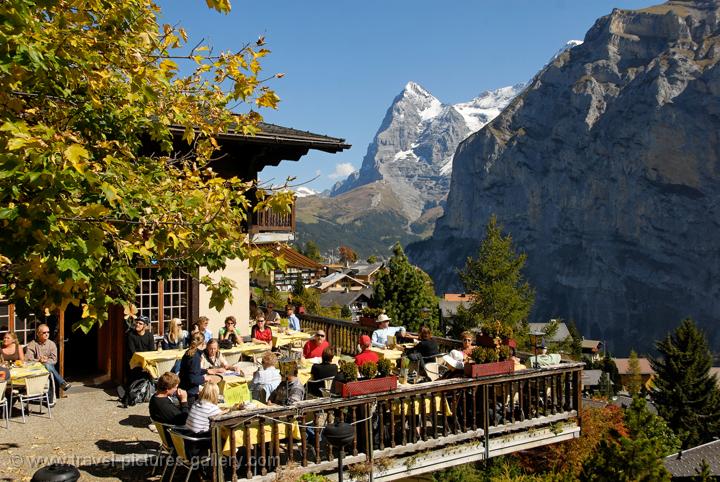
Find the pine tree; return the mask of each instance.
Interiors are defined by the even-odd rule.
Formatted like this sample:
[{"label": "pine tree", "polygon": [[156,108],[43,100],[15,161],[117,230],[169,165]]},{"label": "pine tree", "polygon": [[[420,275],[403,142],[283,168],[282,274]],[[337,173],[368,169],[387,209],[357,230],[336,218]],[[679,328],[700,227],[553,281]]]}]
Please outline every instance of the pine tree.
[{"label": "pine tree", "polygon": [[526,261],[526,254],[516,254],[510,235],[504,236],[494,214],[487,224],[485,237],[480,247],[477,258],[468,257],[464,268],[459,274],[466,293],[473,294],[473,302],[468,311],[460,310],[458,321],[462,329],[479,326],[484,322],[491,322],[497,320],[515,329],[519,328],[521,322],[526,320],[534,302],[534,291],[521,273]]},{"label": "pine tree", "polygon": [[314,241],[310,240],[305,243],[305,247],[302,253],[309,258],[313,260],[318,262],[322,262],[322,258],[319,247]]},{"label": "pine tree", "polygon": [[670,475],[662,464],[661,457],[675,451],[679,446],[679,441],[661,418],[649,413],[645,399],[635,397],[631,405],[625,412],[625,423],[629,433],[625,436],[616,434],[602,441],[593,455],[584,465],[580,479],[584,481],[661,481],[670,480]]},{"label": "pine tree", "polygon": [[709,376],[712,359],[705,336],[690,319],[685,319],[677,329],[663,340],[656,343],[660,357],[650,360],[656,373],[652,395],[660,414],[668,423],[672,430],[679,435],[684,448],[695,446],[712,440],[720,430],[720,395],[714,377]]},{"label": "pine tree", "polygon": [[[417,330],[421,325],[425,324],[432,329],[436,329],[438,325],[438,305],[431,278],[419,268],[410,263],[401,246],[398,242],[393,249],[394,254],[387,264],[387,269],[380,272],[374,284],[373,304],[384,309],[386,313],[393,320],[392,324],[398,326],[404,326],[413,331]],[[422,311],[429,308],[429,313]]]},{"label": "pine tree", "polygon": [[347,305],[342,305],[340,312],[340,317],[343,319],[349,319],[352,317],[352,313],[350,309]]},{"label": "pine tree", "polygon": [[639,361],[637,354],[634,350],[631,350],[629,359],[628,364],[628,369],[630,374],[627,389],[630,395],[634,397],[640,393],[642,386],[642,377],[641,377]]},{"label": "pine tree", "polygon": [[567,324],[568,330],[570,334],[570,337],[568,350],[573,359],[580,361],[582,360],[582,342],[583,338],[576,324],[572,319]]}]

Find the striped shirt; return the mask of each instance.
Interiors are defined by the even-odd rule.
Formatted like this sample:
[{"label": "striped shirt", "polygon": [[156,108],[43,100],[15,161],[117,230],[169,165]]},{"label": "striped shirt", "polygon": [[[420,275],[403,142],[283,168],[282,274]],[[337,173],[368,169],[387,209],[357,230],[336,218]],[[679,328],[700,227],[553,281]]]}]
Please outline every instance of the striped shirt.
[{"label": "striped shirt", "polygon": [[198,400],[192,407],[189,412],[185,426],[186,429],[192,432],[197,433],[206,432],[210,430],[209,417],[217,415],[221,413],[220,407],[210,402],[202,400]]}]

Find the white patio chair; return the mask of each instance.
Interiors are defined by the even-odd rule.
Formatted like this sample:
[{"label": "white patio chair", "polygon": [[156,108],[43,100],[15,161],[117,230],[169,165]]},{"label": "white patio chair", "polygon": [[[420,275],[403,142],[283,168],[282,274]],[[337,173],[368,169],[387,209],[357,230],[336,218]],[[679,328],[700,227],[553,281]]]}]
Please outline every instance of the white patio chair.
[{"label": "white patio chair", "polygon": [[5,381],[0,382],[0,407],[3,411],[3,417],[5,420],[5,429],[9,428],[9,408],[8,401],[5,394],[7,386],[7,380],[3,380]]},{"label": "white patio chair", "polygon": [[170,358],[164,359],[157,360],[155,364],[157,371],[158,377],[162,376],[164,373],[172,371],[175,365],[177,360],[174,358]]},{"label": "white patio chair", "polygon": [[241,352],[234,352],[236,353],[231,353],[225,354],[223,355],[228,365],[233,366],[237,364],[240,360],[241,354]]},{"label": "white patio chair", "polygon": [[439,379],[443,375],[447,369],[446,367],[435,362],[425,363],[425,371],[430,381],[435,381]]},{"label": "white patio chair", "polygon": [[[50,381],[51,374],[46,374],[24,377],[25,385],[25,389],[24,393],[21,391],[18,396],[21,406],[21,411],[23,419],[23,423],[26,423],[25,414],[25,404],[31,401],[40,401],[40,415],[42,412],[41,408],[44,399],[47,406],[49,418],[52,418],[48,390],[51,388]],[[28,403],[28,415],[32,414]]]}]

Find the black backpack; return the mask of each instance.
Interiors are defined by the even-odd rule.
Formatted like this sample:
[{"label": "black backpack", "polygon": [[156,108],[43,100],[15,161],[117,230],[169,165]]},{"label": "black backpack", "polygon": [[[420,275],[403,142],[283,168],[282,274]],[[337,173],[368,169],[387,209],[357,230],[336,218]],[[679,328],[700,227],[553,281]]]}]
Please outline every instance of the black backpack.
[{"label": "black backpack", "polygon": [[125,407],[129,406],[133,406],[140,403],[147,402],[151,399],[155,392],[155,383],[151,380],[146,378],[142,378],[132,382],[129,387],[124,396],[122,402]]}]

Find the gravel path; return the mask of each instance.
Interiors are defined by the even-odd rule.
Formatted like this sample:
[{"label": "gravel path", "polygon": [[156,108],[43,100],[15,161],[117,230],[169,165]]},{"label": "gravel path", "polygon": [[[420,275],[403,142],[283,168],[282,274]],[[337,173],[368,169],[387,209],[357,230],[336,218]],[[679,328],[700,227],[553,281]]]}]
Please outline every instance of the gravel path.
[{"label": "gravel path", "polygon": [[[52,417],[33,415],[23,425],[18,403],[7,430],[4,426],[4,421],[0,418],[0,480],[29,481],[36,470],[53,462],[68,463],[77,466],[82,475],[80,480],[120,480],[124,481],[159,480],[159,476],[151,477],[148,457],[155,453],[159,439],[157,434],[148,428],[150,422],[147,403],[123,409],[120,405],[114,388],[87,387],[75,382],[65,398],[59,399],[52,411]],[[37,406],[32,406],[33,411],[37,412]]]}]

